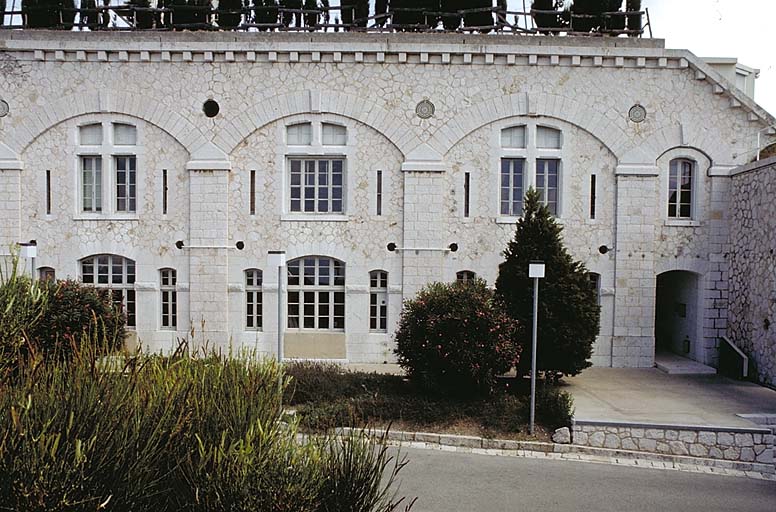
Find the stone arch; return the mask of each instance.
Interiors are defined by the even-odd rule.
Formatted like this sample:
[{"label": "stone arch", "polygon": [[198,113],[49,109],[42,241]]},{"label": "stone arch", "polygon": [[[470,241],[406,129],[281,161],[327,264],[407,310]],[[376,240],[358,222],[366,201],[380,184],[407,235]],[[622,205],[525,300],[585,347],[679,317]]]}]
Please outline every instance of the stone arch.
[{"label": "stone arch", "polygon": [[506,96],[495,97],[475,105],[457,115],[436,131],[428,144],[441,154],[447,154],[454,145],[471,133],[489,124],[512,117],[523,116],[540,116],[558,119],[578,127],[594,136],[616,156],[624,151],[629,141],[629,136],[618,123],[623,115],[613,109],[603,112],[591,108],[586,105],[564,96],[548,93],[529,93],[523,92]]},{"label": "stone arch", "polygon": [[125,115],[137,118],[156,126],[166,132],[182,145],[192,155],[211,143],[204,133],[187,118],[150,97],[123,91],[109,90],[61,97],[45,105],[32,108],[25,118],[25,122],[8,134],[6,140],[12,150],[20,155],[40,136],[52,127],[74,117],[90,114],[113,113]]},{"label": "stone arch", "polygon": [[229,154],[247,137],[264,126],[279,119],[301,114],[320,113],[339,115],[362,123],[376,130],[393,143],[404,157],[416,144],[418,135],[408,121],[397,116],[373,101],[369,99],[338,91],[314,91],[306,90],[275,96],[246,109],[241,115],[234,118],[219,120],[216,129],[215,143]]}]

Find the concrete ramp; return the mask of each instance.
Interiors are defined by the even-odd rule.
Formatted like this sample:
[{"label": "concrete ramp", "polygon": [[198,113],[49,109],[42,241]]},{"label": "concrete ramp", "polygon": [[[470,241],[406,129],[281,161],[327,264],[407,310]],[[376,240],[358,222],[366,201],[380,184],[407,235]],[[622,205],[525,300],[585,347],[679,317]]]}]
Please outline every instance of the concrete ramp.
[{"label": "concrete ramp", "polygon": [[693,360],[672,353],[664,352],[655,354],[655,366],[661,371],[670,375],[714,375],[718,373],[716,369]]}]

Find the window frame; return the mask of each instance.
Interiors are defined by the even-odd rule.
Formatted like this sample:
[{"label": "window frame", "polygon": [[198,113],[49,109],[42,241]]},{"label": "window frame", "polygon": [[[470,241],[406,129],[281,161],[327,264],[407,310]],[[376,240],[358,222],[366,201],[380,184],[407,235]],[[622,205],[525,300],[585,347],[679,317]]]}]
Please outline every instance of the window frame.
[{"label": "window frame", "polygon": [[[685,157],[677,157],[670,160],[668,164],[668,186],[666,199],[667,203],[667,207],[665,211],[666,217],[671,221],[691,221],[695,219],[695,210],[696,180],[698,164],[696,160]],[[690,176],[689,183],[689,192],[690,198],[689,203],[682,202],[683,185],[682,181],[685,163],[689,165]],[[674,164],[677,166],[677,185],[676,192],[679,196],[672,206],[672,192],[671,183],[674,178]],[[682,206],[686,204],[689,210],[689,215],[681,215]],[[673,205],[675,214],[671,216],[671,209]]]},{"label": "window frame", "polygon": [[456,284],[464,284],[475,281],[478,277],[476,272],[469,270],[461,270],[456,272]]},{"label": "window frame", "polygon": [[[166,267],[159,269],[160,297],[160,329],[176,331],[178,326],[177,322],[178,316],[177,271],[173,268]],[[165,304],[167,307],[167,313],[165,313]]]},{"label": "window frame", "polygon": [[[351,159],[355,144],[356,134],[351,123],[333,114],[307,114],[291,116],[278,125],[279,135],[283,143],[278,146],[278,157],[282,165],[283,187],[283,206],[281,221],[347,221],[350,206],[349,193],[352,188],[351,177],[348,164]],[[305,211],[305,165],[304,161],[315,161],[316,174],[315,183],[316,191],[312,211]],[[312,131],[312,140],[310,145],[288,145],[287,131],[289,126],[310,123]],[[323,145],[323,127],[324,123],[345,128],[346,145]],[[334,162],[341,161],[341,207],[336,211],[331,211],[334,202],[332,198],[335,187],[332,182]],[[321,161],[328,161],[327,196],[322,198],[318,191],[320,186],[318,176],[319,166]],[[294,161],[301,161],[299,172],[299,184],[291,185],[294,179],[293,175],[297,173]],[[329,211],[321,211],[319,200],[327,200]],[[299,189],[298,198],[293,197],[292,187]]]},{"label": "window frame", "polygon": [[[244,269],[243,276],[245,284],[244,293],[244,303],[245,307],[244,314],[244,330],[249,331],[259,332],[263,331],[263,271],[257,268]],[[249,281],[249,275],[252,275],[252,280]]]},{"label": "window frame", "polygon": [[[554,160],[558,161],[556,210],[553,215],[559,219],[563,219],[565,195],[564,190],[564,162],[568,160],[566,134],[567,126],[549,122],[545,119],[521,118],[512,119],[494,124],[492,141],[497,149],[497,176],[495,180],[495,186],[497,201],[495,209],[496,223],[501,224],[512,224],[522,217],[523,198],[519,201],[521,212],[515,212],[513,197],[509,204],[510,210],[508,214],[502,213],[502,205],[504,201],[502,185],[502,173],[505,160],[523,159],[523,183],[522,192],[524,196],[529,188],[539,189],[538,184],[538,166],[541,161]],[[502,143],[502,137],[503,131],[523,126],[525,130],[525,143],[523,148],[505,147]],[[559,132],[559,138],[560,148],[538,148],[539,128],[546,128]],[[510,194],[514,191],[511,186]]]},{"label": "window frame", "polygon": [[388,291],[389,273],[384,270],[373,270],[369,272],[369,332],[374,333],[387,333],[389,295]]},{"label": "window frame", "polygon": [[[135,329],[137,325],[137,292],[136,288],[137,276],[137,265],[136,261],[121,255],[106,253],[88,255],[78,261],[79,278],[81,283],[98,288],[111,290],[111,296],[114,304],[120,303],[116,299],[116,291],[121,293],[121,305],[127,321],[126,325],[127,329]],[[115,270],[117,265],[113,258],[119,259],[121,270],[121,282],[115,283]],[[87,275],[92,275],[91,282],[86,280],[85,264],[91,259],[92,272]],[[101,265],[107,265],[106,282],[101,284],[100,279],[101,274],[99,270]],[[107,258],[107,263],[100,262],[99,258]]]},{"label": "window frame", "polygon": [[[142,207],[142,201],[144,189],[144,150],[140,144],[143,134],[142,123],[135,119],[120,115],[92,115],[83,117],[75,126],[71,140],[74,150],[74,160],[76,195],[74,208],[75,219],[102,220],[137,220]],[[99,182],[101,210],[85,210],[85,186],[83,165],[85,158],[95,158],[100,160],[101,166]],[[119,177],[118,162],[119,158],[134,158],[135,170],[134,209],[131,209],[131,198],[127,197],[126,208],[119,209]],[[115,138],[115,125],[128,125],[135,129],[135,145],[117,144]],[[81,129],[92,125],[101,125],[102,139],[100,144],[81,144]],[[125,185],[130,177],[130,172],[126,172]],[[94,199],[95,188],[93,186],[92,193]]]},{"label": "window frame", "polygon": [[[346,310],[346,263],[330,256],[312,255],[305,255],[291,260],[286,263],[286,329],[295,332],[345,332],[347,323]],[[328,261],[328,276],[321,272],[321,261]],[[321,302],[322,294],[327,294],[326,302]],[[321,284],[322,278],[328,279],[329,284]],[[312,318],[312,326],[307,325],[307,318]],[[307,313],[308,307],[312,307],[312,315]],[[341,307],[341,314],[337,314],[337,307]],[[309,260],[313,260],[313,265],[308,265]],[[322,319],[327,320],[322,328]],[[312,274],[306,270],[312,267]],[[326,308],[326,313],[322,313],[322,308]],[[297,299],[292,300],[295,294]],[[341,323],[338,327],[338,318]],[[296,268],[296,273],[291,269]],[[336,300],[341,297],[341,301]],[[337,271],[339,267],[339,276]]]}]

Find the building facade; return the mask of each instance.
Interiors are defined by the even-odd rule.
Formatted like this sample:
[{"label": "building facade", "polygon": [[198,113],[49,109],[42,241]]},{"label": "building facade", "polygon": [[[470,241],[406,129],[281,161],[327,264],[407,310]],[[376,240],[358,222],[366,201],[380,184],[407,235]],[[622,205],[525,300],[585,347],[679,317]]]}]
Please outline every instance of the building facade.
[{"label": "building facade", "polygon": [[687,51],[665,49],[661,40],[424,34],[78,33],[16,31],[0,34],[0,99],[9,107],[0,122],[0,247],[36,240],[36,273],[111,287],[124,304],[135,338],[151,351],[170,351],[183,336],[212,347],[274,352],[278,329],[278,270],[270,267],[270,251],[285,251],[288,262],[284,301],[285,356],[375,362],[392,360],[392,336],[403,302],[427,282],[481,277],[493,283],[528,187],[536,187],[564,227],[564,240],[574,256],[584,262],[601,294],[601,328],[592,363],[605,366],[651,367],[656,350],[672,350],[715,365],[719,337],[727,333],[732,171],[754,157],[758,136],[771,137],[773,118],[713,69]]}]

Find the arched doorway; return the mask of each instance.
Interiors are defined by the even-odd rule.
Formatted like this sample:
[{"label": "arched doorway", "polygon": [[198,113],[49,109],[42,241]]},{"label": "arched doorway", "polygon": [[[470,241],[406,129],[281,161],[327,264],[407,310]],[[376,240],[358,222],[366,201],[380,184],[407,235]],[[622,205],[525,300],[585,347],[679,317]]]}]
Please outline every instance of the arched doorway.
[{"label": "arched doorway", "polygon": [[699,312],[698,302],[699,296],[699,276],[693,272],[683,271],[670,271],[658,275],[656,288],[655,327],[655,352],[669,352],[700,361],[701,350],[698,326]]}]

